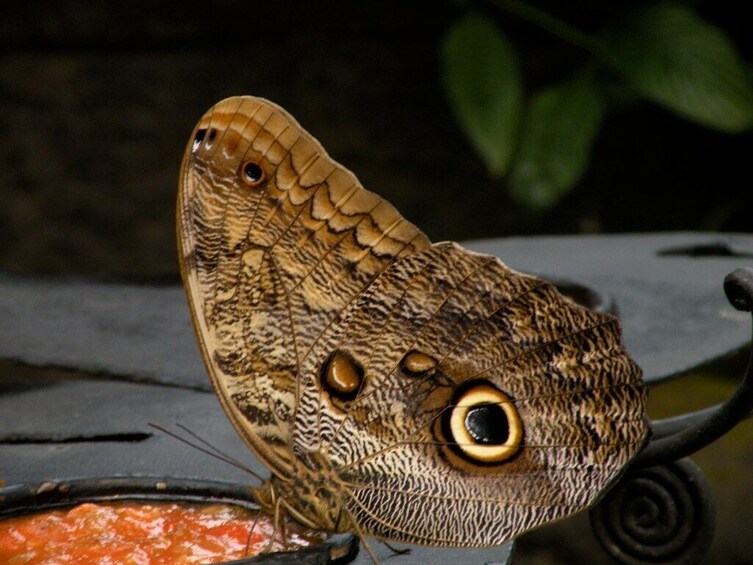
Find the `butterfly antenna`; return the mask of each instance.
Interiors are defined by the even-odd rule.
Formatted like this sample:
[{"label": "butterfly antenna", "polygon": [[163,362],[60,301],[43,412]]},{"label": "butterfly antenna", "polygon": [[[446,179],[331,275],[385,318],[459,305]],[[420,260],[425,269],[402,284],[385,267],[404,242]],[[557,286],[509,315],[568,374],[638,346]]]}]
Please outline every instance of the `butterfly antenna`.
[{"label": "butterfly antenna", "polygon": [[250,468],[231,456],[210,443],[182,424],[176,422],[176,426],[216,454],[222,457],[226,461],[231,462],[236,466],[241,468],[263,481],[261,477],[250,469]]},{"label": "butterfly antenna", "polygon": [[189,446],[241,470],[251,475],[263,483],[265,479],[248,466],[240,462],[234,458],[226,454],[181,424],[175,425],[196,440],[197,444],[159,425],[150,422],[148,425]]}]

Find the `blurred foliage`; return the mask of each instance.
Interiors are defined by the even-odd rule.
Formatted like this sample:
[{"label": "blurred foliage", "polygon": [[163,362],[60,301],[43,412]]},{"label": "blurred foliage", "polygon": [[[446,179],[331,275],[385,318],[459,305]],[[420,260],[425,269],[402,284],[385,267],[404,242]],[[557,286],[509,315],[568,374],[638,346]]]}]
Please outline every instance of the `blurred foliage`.
[{"label": "blurred foliage", "polygon": [[477,14],[471,14],[459,22],[447,36],[443,46],[443,57],[446,67],[445,86],[450,99],[456,102],[455,107],[460,125],[484,160],[492,175],[503,175],[508,169],[518,136],[518,126],[522,112],[522,81],[518,67],[517,56],[512,45],[498,30],[492,21]]},{"label": "blurred foliage", "polygon": [[596,34],[588,35],[532,5],[518,0],[495,0],[492,5],[499,16],[513,15],[539,27],[588,54],[585,64],[562,82],[526,94],[515,48],[491,16],[472,10],[462,16],[445,34],[440,54],[445,91],[460,126],[494,178],[504,178],[510,195],[530,210],[548,210],[575,187],[589,165],[591,150],[606,114],[627,102],[649,101],[702,126],[730,134],[741,133],[753,127],[753,75],[724,31],[703,19],[692,7],[671,1],[639,7]]}]

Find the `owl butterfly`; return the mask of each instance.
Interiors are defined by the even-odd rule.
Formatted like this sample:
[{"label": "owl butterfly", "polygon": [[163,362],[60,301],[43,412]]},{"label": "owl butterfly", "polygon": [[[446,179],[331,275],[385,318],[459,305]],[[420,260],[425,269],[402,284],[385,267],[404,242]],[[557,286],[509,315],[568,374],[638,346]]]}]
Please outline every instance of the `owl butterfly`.
[{"label": "owl butterfly", "polygon": [[523,531],[586,508],[617,476],[646,440],[645,397],[640,370],[625,352],[617,319],[576,306],[545,281],[513,271],[493,257],[472,252],[452,242],[433,243],[384,200],[363,188],[353,174],[330,158],[318,142],[279,106],[258,97],[235,97],[219,102],[201,118],[188,144],[181,170],[177,218],[182,274],[202,354],[216,392],[227,415],[248,446],[272,471],[272,478],[253,491],[262,506],[314,528],[434,546],[488,546],[502,544]]}]

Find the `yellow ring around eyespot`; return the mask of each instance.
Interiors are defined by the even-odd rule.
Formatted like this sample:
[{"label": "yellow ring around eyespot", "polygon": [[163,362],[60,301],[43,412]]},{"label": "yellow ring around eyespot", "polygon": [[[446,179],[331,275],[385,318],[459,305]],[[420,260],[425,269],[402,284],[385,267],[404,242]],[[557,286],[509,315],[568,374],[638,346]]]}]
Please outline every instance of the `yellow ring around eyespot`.
[{"label": "yellow ring around eyespot", "polygon": [[[517,452],[523,436],[523,424],[510,398],[496,388],[486,385],[479,385],[470,389],[460,397],[452,411],[450,419],[450,429],[454,441],[463,452],[469,457],[483,463],[492,463],[501,462],[509,458]],[[477,444],[466,428],[465,422],[468,411],[479,404],[497,404],[501,406],[508,420],[509,434],[506,443],[499,445],[487,445]]]}]

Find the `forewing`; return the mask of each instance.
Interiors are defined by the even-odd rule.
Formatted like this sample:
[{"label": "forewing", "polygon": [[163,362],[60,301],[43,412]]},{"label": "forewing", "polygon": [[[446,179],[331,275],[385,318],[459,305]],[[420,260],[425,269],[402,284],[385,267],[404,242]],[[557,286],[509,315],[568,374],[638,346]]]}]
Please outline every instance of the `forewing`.
[{"label": "forewing", "polygon": [[289,114],[271,102],[255,97],[233,97],[216,104],[197,124],[185,153],[181,173],[177,214],[178,238],[182,272],[203,357],[220,401],[242,437],[279,476],[286,476],[292,467],[291,428],[299,397],[297,376],[301,359],[338,314],[396,258],[429,247],[428,239],[414,226],[403,219],[389,203],[363,188],[353,174],[332,160],[323,149]]}]

